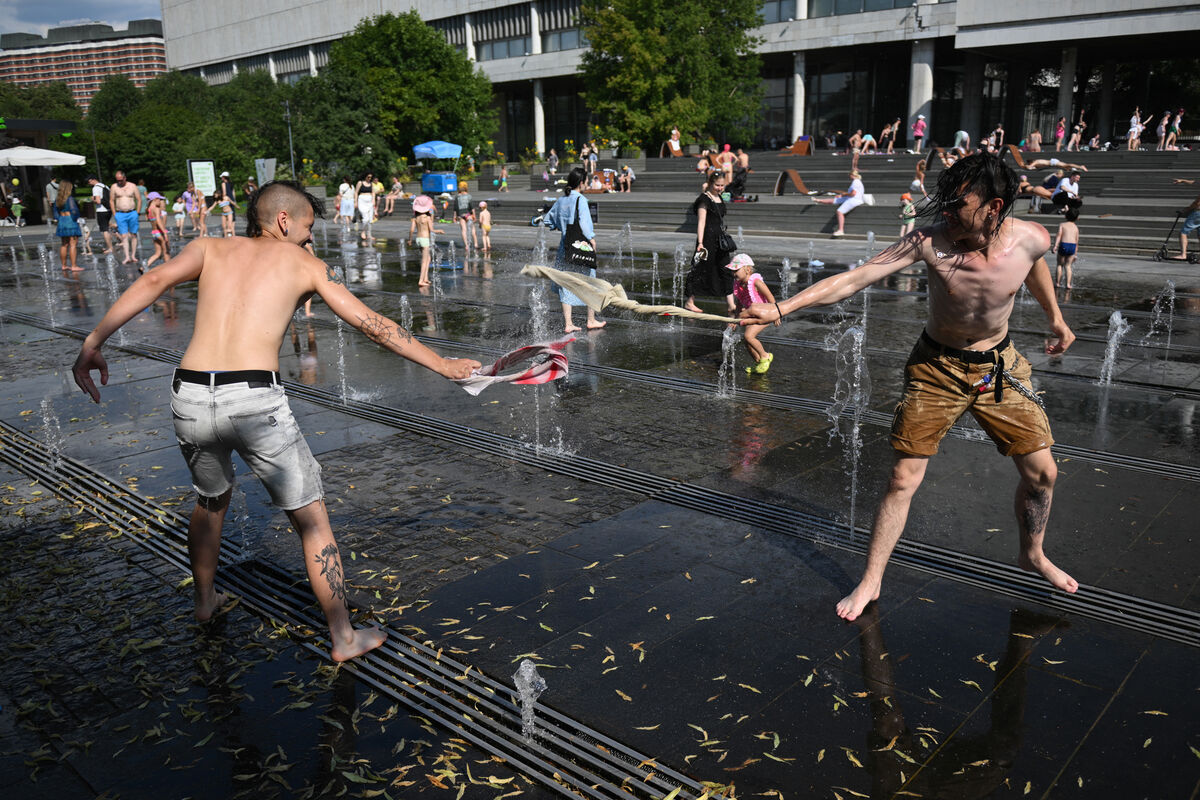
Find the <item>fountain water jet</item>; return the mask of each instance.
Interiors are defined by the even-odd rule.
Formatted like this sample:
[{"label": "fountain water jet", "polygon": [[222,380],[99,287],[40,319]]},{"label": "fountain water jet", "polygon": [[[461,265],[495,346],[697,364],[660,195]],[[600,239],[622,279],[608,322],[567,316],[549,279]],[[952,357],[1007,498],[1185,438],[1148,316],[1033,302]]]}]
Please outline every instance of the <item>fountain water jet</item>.
[{"label": "fountain water jet", "polygon": [[513,678],[521,710],[522,724],[522,734],[526,741],[532,743],[535,732],[535,708],[537,699],[547,688],[546,682],[537,671],[536,664],[528,659],[523,659]]},{"label": "fountain water jet", "polygon": [[735,348],[740,338],[738,334],[739,329],[733,326],[726,326],[722,334],[722,361],[718,371],[718,378],[716,388],[716,397],[724,399],[733,397],[736,392],[735,369]]},{"label": "fountain water jet", "polygon": [[1098,380],[1098,385],[1107,386],[1111,385],[1116,365],[1116,360],[1121,341],[1130,329],[1129,323],[1124,319],[1119,310],[1114,310],[1110,316],[1108,334],[1105,352]]},{"label": "fountain water jet", "polygon": [[789,257],[783,257],[779,271],[780,281],[779,301],[788,298],[790,293],[791,271],[791,265]]},{"label": "fountain water jet", "polygon": [[61,456],[63,446],[65,442],[65,437],[61,428],[59,419],[53,408],[51,398],[44,398],[41,402],[42,426],[45,443],[51,452],[52,460],[52,468],[56,474],[60,470],[62,461]]}]

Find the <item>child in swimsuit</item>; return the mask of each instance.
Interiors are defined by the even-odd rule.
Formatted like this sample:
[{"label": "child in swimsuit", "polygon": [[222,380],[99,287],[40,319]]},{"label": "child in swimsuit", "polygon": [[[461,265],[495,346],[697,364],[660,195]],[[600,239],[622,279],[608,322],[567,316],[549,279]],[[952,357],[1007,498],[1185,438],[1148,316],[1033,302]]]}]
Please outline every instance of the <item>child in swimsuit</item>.
[{"label": "child in swimsuit", "polygon": [[478,207],[479,211],[478,216],[478,220],[482,233],[483,250],[485,254],[490,252],[490,231],[492,228],[492,219],[490,210],[488,209],[486,201],[480,201]]},{"label": "child in swimsuit", "polygon": [[1078,208],[1068,207],[1065,212],[1065,219],[1060,225],[1055,238],[1054,247],[1056,254],[1056,286],[1062,286],[1063,271],[1065,271],[1066,289],[1072,289],[1072,271],[1076,256],[1079,237],[1079,231],[1076,221],[1079,215]]},{"label": "child in swimsuit", "polygon": [[151,257],[147,261],[144,268],[139,265],[139,274],[149,268],[158,260],[166,261],[169,257],[169,231],[165,206],[165,198],[157,192],[150,192],[149,197],[149,203],[146,210],[147,220],[151,226],[151,233],[154,250]]},{"label": "child in swimsuit", "polygon": [[172,206],[172,210],[177,228],[177,234],[181,240],[184,234],[185,212],[185,199],[183,194],[176,196]]},{"label": "child in swimsuit", "polygon": [[[775,299],[761,275],[754,270],[754,263],[751,257],[744,253],[738,253],[726,267],[734,272],[733,296],[735,305],[732,310],[735,317],[754,303],[776,303]],[[746,368],[747,373],[763,374],[768,371],[773,360],[773,354],[767,352],[758,339],[758,333],[768,326],[755,324],[744,326],[744,344],[751,357],[755,360],[755,364]]]},{"label": "child in swimsuit", "polygon": [[915,226],[916,210],[912,195],[906,192],[900,196],[900,208],[899,215],[901,222],[900,236],[904,236],[912,232]]},{"label": "child in swimsuit", "polygon": [[427,195],[423,194],[417,196],[412,205],[413,215],[410,227],[409,240],[421,249],[420,266],[420,272],[418,287],[427,287],[431,285],[429,278],[429,269],[431,261],[431,249],[433,242],[433,234],[445,234],[444,230],[433,228],[433,200]]},{"label": "child in swimsuit", "polygon": [[224,237],[229,238],[235,236],[234,227],[234,223],[232,202],[225,196],[222,190],[218,188],[214,196],[215,202],[206,209],[206,213],[210,213],[216,208],[220,208],[222,233]]}]

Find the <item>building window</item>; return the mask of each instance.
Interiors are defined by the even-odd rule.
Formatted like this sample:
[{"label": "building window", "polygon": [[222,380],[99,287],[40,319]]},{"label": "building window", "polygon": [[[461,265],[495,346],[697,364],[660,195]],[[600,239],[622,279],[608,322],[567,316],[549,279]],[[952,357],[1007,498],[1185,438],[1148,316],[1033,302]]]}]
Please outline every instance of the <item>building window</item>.
[{"label": "building window", "polygon": [[859,13],[866,11],[875,11],[896,8],[905,8],[913,6],[913,0],[808,0],[808,16],[811,18]]},{"label": "building window", "polygon": [[762,5],[761,13],[765,24],[789,21],[795,17],[796,0],[767,0]]},{"label": "building window", "polygon": [[587,46],[585,37],[579,29],[566,29],[542,34],[542,52],[553,52],[581,48]]},{"label": "building window", "polygon": [[529,36],[520,36],[479,43],[476,48],[477,52],[476,61],[484,61],[525,56],[529,51]]}]

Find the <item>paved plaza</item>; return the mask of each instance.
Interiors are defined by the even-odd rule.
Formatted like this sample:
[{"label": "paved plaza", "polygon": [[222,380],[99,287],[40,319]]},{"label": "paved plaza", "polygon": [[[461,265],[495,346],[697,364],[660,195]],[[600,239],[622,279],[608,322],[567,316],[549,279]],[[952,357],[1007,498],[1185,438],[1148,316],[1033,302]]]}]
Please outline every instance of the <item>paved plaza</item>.
[{"label": "paved plaza", "polygon": [[[194,496],[172,429],[168,378],[190,336],[196,287],[185,284],[144,311],[105,347],[112,377],[95,406],[74,386],[69,371],[83,336],[137,271],[87,256],[77,277],[62,272],[43,228],[0,230],[0,486],[6,667],[0,674],[0,773],[18,797],[405,797],[872,798],[895,797],[1188,798],[1200,793],[1200,583],[1195,500],[1200,473],[1200,266],[1084,252],[1062,310],[1079,339],[1063,358],[1044,356],[1046,329],[1039,305],[1022,294],[1010,323],[1053,423],[1059,472],[1046,552],[1082,584],[1076,596],[1061,594],[1016,567],[1015,469],[966,417],[933,459],[877,602],[852,625],[837,618],[833,605],[858,582],[871,518],[892,464],[887,435],[905,361],[925,319],[925,277],[913,268],[836,307],[797,312],[761,337],[776,357],[767,375],[746,375],[746,351],[717,325],[621,314],[569,345],[570,376],[545,387],[493,386],[476,397],[370,343],[315,302],[311,319],[299,313],[279,355],[294,412],[319,462],[357,614],[389,629],[389,644],[358,661],[334,667],[288,521],[240,462],[218,582],[240,598],[213,626],[192,622],[184,531]],[[536,252],[536,231],[498,224],[491,259],[440,242],[433,290],[420,290],[404,217],[377,224],[375,242],[318,222],[315,249],[367,304],[404,323],[438,352],[489,362],[512,347],[560,335],[557,300],[544,283],[517,274]],[[669,300],[682,233],[621,228],[617,203],[600,234],[601,275],[645,302]],[[867,242],[748,235],[744,244],[777,295],[794,292],[869,255]],[[512,678],[522,660],[534,662],[546,685],[526,735]]]}]

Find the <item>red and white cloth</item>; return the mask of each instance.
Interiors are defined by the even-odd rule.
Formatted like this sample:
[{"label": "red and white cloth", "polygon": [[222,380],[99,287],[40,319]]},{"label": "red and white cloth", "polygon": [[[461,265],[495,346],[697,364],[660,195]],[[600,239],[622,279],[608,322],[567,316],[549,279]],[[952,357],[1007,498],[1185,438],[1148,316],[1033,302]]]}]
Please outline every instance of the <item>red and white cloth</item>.
[{"label": "red and white cloth", "polygon": [[[466,378],[454,380],[465,390],[474,396],[495,383],[542,384],[568,376],[568,359],[563,351],[566,345],[576,340],[573,335],[555,341],[524,346],[503,355],[489,366],[479,368]],[[542,356],[546,357],[520,372],[501,374],[502,370],[515,364],[536,359]]]}]

